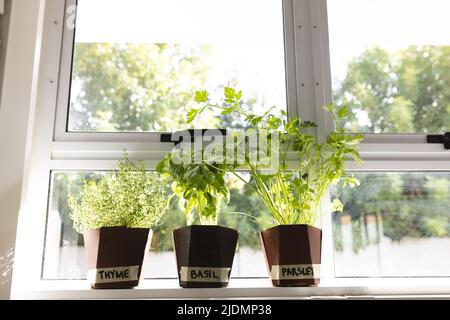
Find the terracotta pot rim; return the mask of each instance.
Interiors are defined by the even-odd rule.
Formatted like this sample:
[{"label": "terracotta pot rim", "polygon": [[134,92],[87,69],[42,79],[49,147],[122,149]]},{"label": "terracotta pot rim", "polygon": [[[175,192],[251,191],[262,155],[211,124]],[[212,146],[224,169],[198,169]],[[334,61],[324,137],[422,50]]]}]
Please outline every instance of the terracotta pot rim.
[{"label": "terracotta pot rim", "polygon": [[264,232],[274,230],[278,228],[285,229],[292,228],[307,227],[318,230],[318,231],[322,231],[322,229],[316,227],[311,225],[305,224],[285,224],[283,225],[277,225],[261,231],[262,232]]}]

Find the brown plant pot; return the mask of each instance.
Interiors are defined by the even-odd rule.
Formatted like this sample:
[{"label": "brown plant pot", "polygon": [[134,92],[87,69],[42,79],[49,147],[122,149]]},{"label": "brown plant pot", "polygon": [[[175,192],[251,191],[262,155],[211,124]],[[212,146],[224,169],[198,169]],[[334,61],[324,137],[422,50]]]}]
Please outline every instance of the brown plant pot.
[{"label": "brown plant pot", "polygon": [[261,232],[261,240],[265,252],[268,269],[272,282],[273,286],[280,287],[315,286],[320,283],[321,245],[322,231],[314,227],[306,225],[279,225]]},{"label": "brown plant pot", "polygon": [[227,287],[229,282],[234,257],[238,239],[238,231],[220,226],[206,226],[194,225],[177,229],[173,231],[174,241],[180,286],[184,288],[216,288]]},{"label": "brown plant pot", "polygon": [[108,227],[86,231],[84,234],[88,268],[88,279],[93,289],[119,289],[130,288],[138,286],[147,245],[151,236],[151,230],[143,228]]}]

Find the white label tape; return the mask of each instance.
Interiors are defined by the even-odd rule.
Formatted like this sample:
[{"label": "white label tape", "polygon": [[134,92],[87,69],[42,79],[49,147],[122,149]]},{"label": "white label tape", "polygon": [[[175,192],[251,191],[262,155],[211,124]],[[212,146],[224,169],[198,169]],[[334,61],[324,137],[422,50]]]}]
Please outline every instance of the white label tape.
[{"label": "white label tape", "polygon": [[229,268],[223,268],[201,267],[181,267],[180,273],[180,277],[181,281],[188,282],[206,282],[221,283],[225,283],[229,281],[229,276],[231,269]]},{"label": "white label tape", "polygon": [[316,279],[320,278],[320,264],[303,264],[299,265],[273,265],[271,271],[271,278],[274,280],[293,280],[312,279]]},{"label": "white label tape", "polygon": [[140,266],[127,266],[125,267],[102,268],[100,269],[92,269],[88,271],[88,280],[92,283],[98,284],[103,283],[111,283],[122,282],[135,281],[139,279],[138,275]]}]

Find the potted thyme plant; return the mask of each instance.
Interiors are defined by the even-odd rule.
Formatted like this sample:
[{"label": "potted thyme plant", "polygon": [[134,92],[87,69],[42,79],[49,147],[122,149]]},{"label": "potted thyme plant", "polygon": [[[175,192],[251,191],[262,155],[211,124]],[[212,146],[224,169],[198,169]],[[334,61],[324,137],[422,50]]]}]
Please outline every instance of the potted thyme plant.
[{"label": "potted thyme plant", "polygon": [[143,161],[133,162],[126,156],[118,162],[118,170],[104,176],[97,182],[85,182],[78,195],[69,197],[68,202],[71,209],[70,216],[74,223],[75,229],[84,236],[88,267],[88,279],[93,289],[102,288],[129,288],[138,286],[142,268],[144,257],[152,235],[151,227],[157,224],[167,209],[164,186],[158,177],[146,173]]},{"label": "potted thyme plant", "polygon": [[225,88],[225,99],[219,104],[210,103],[207,91],[197,92],[195,98],[200,107],[191,110],[188,115],[188,122],[201,115],[204,110],[211,108],[220,110],[222,115],[236,114],[242,119],[247,128],[257,131],[262,138],[266,138],[270,147],[266,149],[268,158],[277,155],[278,163],[267,168],[267,162],[253,160],[246,154],[244,167],[250,171],[251,181],[244,179],[234,166],[227,166],[228,170],[241,180],[257,194],[271,214],[271,227],[261,232],[261,241],[266,254],[268,269],[274,286],[306,286],[317,285],[320,281],[321,249],[322,230],[318,228],[323,211],[335,212],[344,210],[342,204],[337,198],[325,206],[323,201],[331,185],[340,184],[354,186],[360,183],[351,175],[346,174],[344,164],[347,158],[351,158],[358,162],[362,162],[356,146],[363,139],[362,135],[347,135],[339,124],[350,114],[345,106],[338,110],[333,104],[323,107],[334,119],[335,130],[326,136],[326,141],[319,143],[311,132],[317,125],[309,121],[302,121],[298,117],[287,119],[287,114],[282,111],[279,117],[271,113],[273,108],[260,117],[247,111],[241,99],[243,93],[232,88]]},{"label": "potted thyme plant", "polygon": [[[173,235],[180,286],[186,288],[198,288],[207,287],[212,288],[228,286],[230,276],[238,238],[238,231],[218,225],[218,217],[222,203],[229,200],[229,191],[225,182],[225,165],[212,161],[208,163],[204,162],[196,163],[186,158],[181,162],[180,151],[176,149],[166,155],[163,161],[159,163],[157,170],[162,176],[172,182],[172,195],[169,200],[178,198],[179,207],[186,217],[187,226],[174,230]],[[193,157],[195,152],[204,152],[200,150],[187,153]]]}]

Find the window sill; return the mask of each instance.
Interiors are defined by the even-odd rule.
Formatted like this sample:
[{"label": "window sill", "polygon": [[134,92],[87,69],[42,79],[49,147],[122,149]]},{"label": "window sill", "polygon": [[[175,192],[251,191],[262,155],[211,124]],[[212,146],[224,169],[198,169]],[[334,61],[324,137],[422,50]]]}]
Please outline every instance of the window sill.
[{"label": "window sill", "polygon": [[83,299],[255,299],[366,299],[441,298],[450,299],[450,278],[374,278],[354,279],[335,279],[331,281],[322,281],[321,285],[317,287],[279,288],[272,287],[267,279],[233,279],[228,288],[218,289],[185,289],[178,287],[178,280],[145,280],[138,288],[126,290],[91,290],[86,281],[42,281],[37,289],[13,290],[12,299],[38,300]]}]

